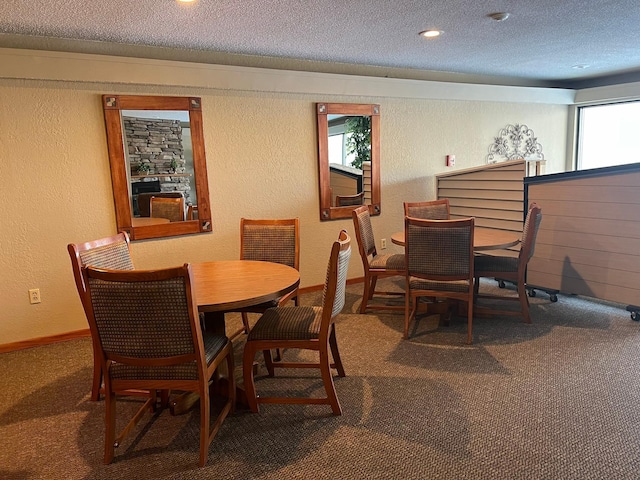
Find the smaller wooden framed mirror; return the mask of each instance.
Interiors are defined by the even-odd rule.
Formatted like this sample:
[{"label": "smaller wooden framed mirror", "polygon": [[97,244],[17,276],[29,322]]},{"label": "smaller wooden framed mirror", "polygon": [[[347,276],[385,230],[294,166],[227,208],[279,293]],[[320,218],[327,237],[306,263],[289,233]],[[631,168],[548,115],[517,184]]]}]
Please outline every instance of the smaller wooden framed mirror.
[{"label": "smaller wooden framed mirror", "polygon": [[320,199],[320,221],[352,217],[352,211],[360,205],[368,205],[371,215],[379,215],[381,211],[380,190],[380,105],[367,104],[317,103],[318,155]]},{"label": "smaller wooden framed mirror", "polygon": [[137,240],[207,232],[212,231],[201,105],[201,99],[193,97],[134,96],[122,95],[102,95],[117,226],[119,232],[126,231],[132,240]]}]

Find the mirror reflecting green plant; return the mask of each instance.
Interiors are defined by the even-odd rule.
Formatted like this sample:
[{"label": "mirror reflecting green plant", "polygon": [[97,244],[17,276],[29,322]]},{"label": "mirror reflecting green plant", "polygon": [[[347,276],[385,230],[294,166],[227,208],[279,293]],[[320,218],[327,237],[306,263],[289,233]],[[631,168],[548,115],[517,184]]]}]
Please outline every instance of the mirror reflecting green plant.
[{"label": "mirror reflecting green plant", "polygon": [[150,172],[151,168],[150,163],[140,163],[137,168],[137,173],[140,174],[147,174]]},{"label": "mirror reflecting green plant", "polygon": [[354,116],[348,118],[345,122],[345,132],[347,136],[346,146],[348,155],[356,155],[351,164],[354,168],[361,169],[363,163],[371,160],[371,116]]}]

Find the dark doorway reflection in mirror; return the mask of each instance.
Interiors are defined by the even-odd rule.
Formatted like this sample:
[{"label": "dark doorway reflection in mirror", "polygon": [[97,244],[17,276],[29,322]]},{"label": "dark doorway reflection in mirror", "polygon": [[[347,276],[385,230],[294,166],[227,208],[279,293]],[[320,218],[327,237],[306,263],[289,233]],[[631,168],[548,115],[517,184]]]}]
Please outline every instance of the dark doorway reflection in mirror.
[{"label": "dark doorway reflection in mirror", "polygon": [[345,104],[317,104],[320,190],[320,214],[321,220],[350,217],[352,209],[360,205],[368,205],[372,215],[380,214],[379,169],[379,111],[379,105]]},{"label": "dark doorway reflection in mirror", "polygon": [[[211,221],[202,124],[201,99],[192,97],[104,96],[103,99],[118,230],[128,232],[133,240],[211,231]],[[152,197],[181,199],[177,202],[164,202],[168,205],[179,205],[184,211],[169,215],[151,214]]]}]

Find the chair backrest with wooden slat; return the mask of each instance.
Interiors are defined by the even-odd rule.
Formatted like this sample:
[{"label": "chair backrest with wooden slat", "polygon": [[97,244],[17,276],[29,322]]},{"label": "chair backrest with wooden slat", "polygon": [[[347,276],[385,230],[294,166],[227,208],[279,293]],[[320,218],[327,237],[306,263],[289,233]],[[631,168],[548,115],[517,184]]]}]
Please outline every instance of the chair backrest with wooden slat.
[{"label": "chair backrest with wooden slat", "polygon": [[360,193],[353,195],[336,195],[336,206],[340,207],[341,206],[348,206],[363,205],[364,199],[364,191]]},{"label": "chair backrest with wooden slat", "polygon": [[345,230],[342,230],[337,241],[333,244],[328,265],[326,280],[324,285],[322,301],[323,307],[323,324],[320,331],[328,330],[328,324],[343,310],[346,300],[346,286],[347,272],[351,254],[351,238]]},{"label": "chair backrest with wooden slat", "polygon": [[172,222],[185,221],[185,210],[184,197],[172,198],[157,197],[153,196],[150,201],[150,217],[159,218],[165,218]]},{"label": "chair backrest with wooden slat", "polygon": [[76,286],[82,302],[84,306],[86,289],[82,273],[82,267],[89,265],[101,268],[116,270],[133,270],[134,268],[130,252],[130,241],[127,233],[123,232],[116,235],[92,241],[79,244],[69,244],[67,248],[70,255]]},{"label": "chair backrest with wooden slat", "polygon": [[83,272],[88,290],[90,321],[94,322],[98,335],[103,361],[111,360],[110,379],[132,379],[196,380],[205,375],[206,363],[197,307],[191,288],[192,280],[190,265],[185,266],[156,270],[118,271],[84,267]]},{"label": "chair backrest with wooden slat", "polygon": [[299,218],[285,219],[261,219],[257,220],[242,218],[241,223],[240,259],[266,261],[283,264],[299,270],[300,247],[299,228]]},{"label": "chair backrest with wooden slat", "polygon": [[439,200],[420,202],[404,202],[404,212],[405,216],[422,219],[437,220],[450,220],[450,205],[448,199],[441,199]]},{"label": "chair backrest with wooden slat", "polygon": [[70,256],[74,277],[78,293],[89,324],[92,338],[94,354],[94,369],[91,398],[96,402],[100,397],[100,390],[102,383],[102,370],[99,358],[99,348],[97,334],[93,325],[89,318],[87,291],[82,268],[89,265],[101,268],[116,270],[133,270],[134,266],[130,255],[130,241],[127,233],[123,232],[116,235],[80,244],[69,244],[67,248]]},{"label": "chair backrest with wooden slat", "polygon": [[473,218],[454,220],[429,220],[405,217],[405,252],[408,275],[430,280],[448,282],[459,280],[473,281],[473,236],[474,222]]},{"label": "chair backrest with wooden slat", "polygon": [[355,209],[352,214],[355,229],[356,237],[363,262],[368,263],[368,258],[377,254],[375,243],[375,239],[371,222],[369,210],[367,206],[363,206]]}]

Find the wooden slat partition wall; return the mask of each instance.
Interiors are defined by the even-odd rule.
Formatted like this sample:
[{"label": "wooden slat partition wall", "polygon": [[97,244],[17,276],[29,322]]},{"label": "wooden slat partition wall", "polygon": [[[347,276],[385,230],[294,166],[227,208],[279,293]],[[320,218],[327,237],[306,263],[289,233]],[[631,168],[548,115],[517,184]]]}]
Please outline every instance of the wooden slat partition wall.
[{"label": "wooden slat partition wall", "polygon": [[452,219],[466,217],[475,217],[475,226],[522,232],[523,226],[524,198],[524,185],[523,181],[527,171],[527,163],[523,160],[514,160],[436,175],[438,198],[449,198]]},{"label": "wooden slat partition wall", "polygon": [[335,199],[337,195],[344,196],[354,195],[358,193],[358,182],[356,178],[344,175],[338,171],[330,170],[330,183],[332,192],[331,205],[335,207]]},{"label": "wooden slat partition wall", "polygon": [[633,306],[640,306],[640,162],[636,164],[535,177],[525,179],[525,194],[528,202],[536,202],[541,206],[543,218],[537,238],[534,257],[528,263],[527,284],[571,294],[583,295]]},{"label": "wooden slat partition wall", "polygon": [[364,198],[364,204],[368,205],[372,204],[372,179],[371,162],[370,161],[366,162],[363,162],[362,166],[363,174],[363,188],[365,193]]}]

